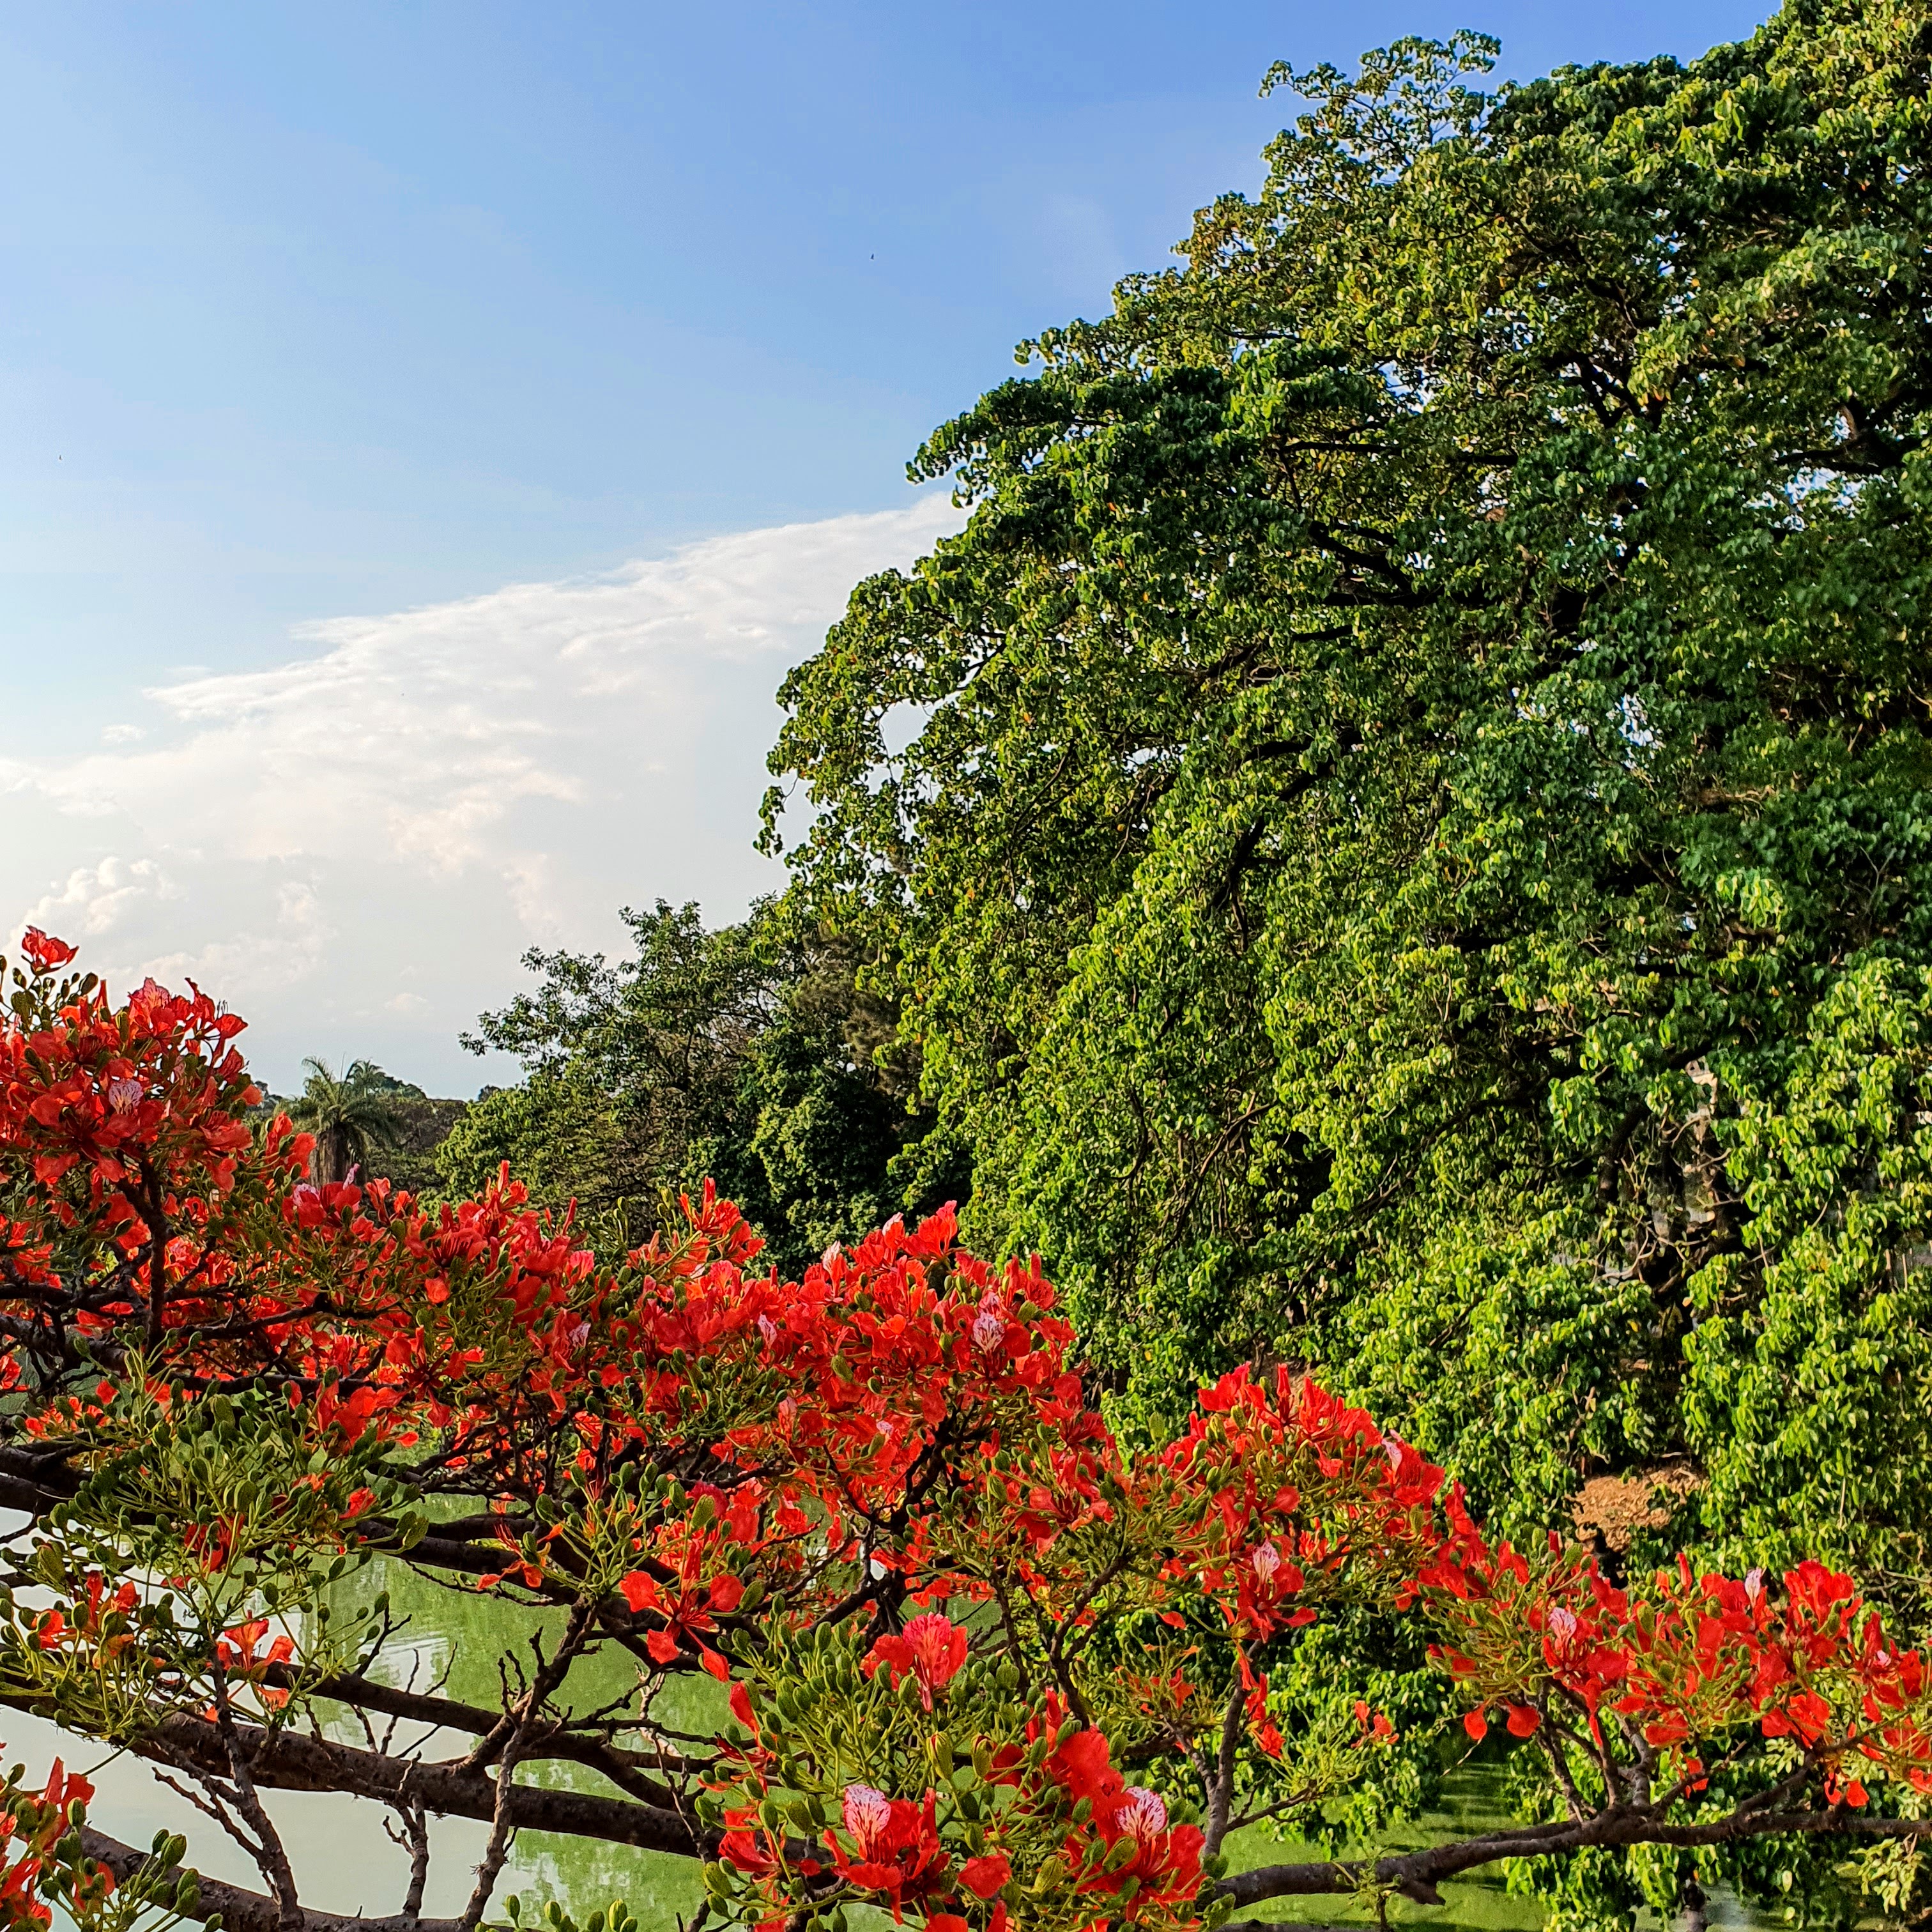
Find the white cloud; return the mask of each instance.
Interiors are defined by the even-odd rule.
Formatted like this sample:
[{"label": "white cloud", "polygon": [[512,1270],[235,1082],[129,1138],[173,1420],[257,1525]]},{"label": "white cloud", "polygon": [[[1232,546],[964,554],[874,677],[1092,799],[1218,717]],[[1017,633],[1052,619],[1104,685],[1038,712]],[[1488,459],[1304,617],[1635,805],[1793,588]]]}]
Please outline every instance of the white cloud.
[{"label": "white cloud", "polygon": [[273,917],[251,916],[239,928],[194,946],[145,957],[138,965],[117,973],[109,965],[110,982],[126,982],[150,974],[166,984],[192,980],[206,991],[236,1004],[286,989],[309,978],[324,963],[328,943],[336,934],[315,886],[303,880],[285,878],[273,888]]},{"label": "white cloud", "polygon": [[37,926],[71,939],[93,938],[110,932],[143,898],[172,897],[161,867],[148,857],[124,861],[110,854],[95,865],[76,866],[58,888],[46,894],[28,909],[22,923]]},{"label": "white cloud", "polygon": [[[517,956],[529,944],[610,944],[618,904],[697,897],[713,919],[734,916],[778,874],[749,849],[783,669],[810,651],[860,576],[915,556],[959,519],[944,496],[929,493],[906,511],[759,530],[711,540],[588,580],[512,585],[481,596],[380,616],[329,619],[296,632],[299,655],[258,670],[172,676],[145,692],[150,722],[104,725],[100,748],[68,758],[0,761],[0,794],[20,834],[0,843],[0,908],[89,945],[85,963],[112,975],[194,978],[255,1021],[250,1044],[278,1082],[305,1053],[386,1054],[410,1077],[474,1084],[480,1070],[454,1048],[455,1031],[518,985]],[[106,716],[124,721],[131,693],[102,692]]]}]

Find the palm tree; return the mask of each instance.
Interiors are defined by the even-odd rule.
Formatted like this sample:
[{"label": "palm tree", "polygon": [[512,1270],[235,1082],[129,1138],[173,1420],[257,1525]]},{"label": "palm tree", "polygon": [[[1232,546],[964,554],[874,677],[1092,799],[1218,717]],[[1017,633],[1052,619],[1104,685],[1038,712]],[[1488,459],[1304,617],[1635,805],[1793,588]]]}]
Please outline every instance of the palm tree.
[{"label": "palm tree", "polygon": [[396,1145],[400,1138],[402,1120],[386,1094],[394,1085],[376,1065],[358,1060],[338,1075],[320,1058],[309,1058],[302,1063],[308,1077],[304,1088],[287,1110],[292,1121],[316,1137],[310,1172],[318,1184],[341,1182],[368,1159],[372,1147]]}]

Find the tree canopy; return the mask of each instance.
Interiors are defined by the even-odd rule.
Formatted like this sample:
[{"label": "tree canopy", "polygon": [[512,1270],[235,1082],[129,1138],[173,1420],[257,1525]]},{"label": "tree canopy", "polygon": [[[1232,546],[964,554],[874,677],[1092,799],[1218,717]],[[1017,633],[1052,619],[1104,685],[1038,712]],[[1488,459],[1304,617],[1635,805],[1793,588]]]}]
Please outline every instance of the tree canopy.
[{"label": "tree canopy", "polygon": [[1932,817],[1925,604],[1932,562],[1927,13],[1898,0],[1792,0],[1754,36],[1695,60],[1578,68],[1486,92],[1489,41],[1400,42],[1349,75],[1276,70],[1306,108],[1268,150],[1265,187],[1203,208],[1175,268],[1124,281],[1110,313],[1022,346],[1034,364],[934,435],[914,474],[952,478],[971,519],[914,569],[874,577],[782,694],[790,714],[772,762],[814,813],[789,852],[798,915],[848,934],[896,1003],[943,1139],[970,1150],[975,1240],[1046,1256],[1120,1397],[1154,1435],[1175,1426],[1196,1376],[1252,1358],[1313,1364],[1448,1462],[1504,1522],[1550,1521],[1593,1474],[1667,1483],[1634,1563],[1688,1543],[1727,1559],[1809,1546],[1864,1565],[1909,1617],[1923,1618],[1932,1422]]},{"label": "tree canopy", "polygon": [[850,949],[814,933],[787,932],[761,904],[746,922],[707,932],[695,904],[674,908],[661,900],[650,912],[625,911],[635,957],[611,965],[602,956],[532,951],[524,962],[542,982],[500,1011],[484,1015],[465,1044],[514,1053],[526,1069],[521,1084],[484,1095],[454,1128],[437,1155],[444,1180],[459,1193],[479,1193],[504,1162],[540,1202],[560,1208],[573,1199],[590,1230],[608,1226],[619,1251],[658,1225],[677,1193],[711,1179],[740,1205],[783,1266],[800,1271],[835,1240],[856,1238],[905,1203],[927,1210],[946,1200],[950,1174],[898,1178],[893,1165],[920,1124],[909,1114],[911,1078],[892,1052],[893,1015],[856,986]]}]

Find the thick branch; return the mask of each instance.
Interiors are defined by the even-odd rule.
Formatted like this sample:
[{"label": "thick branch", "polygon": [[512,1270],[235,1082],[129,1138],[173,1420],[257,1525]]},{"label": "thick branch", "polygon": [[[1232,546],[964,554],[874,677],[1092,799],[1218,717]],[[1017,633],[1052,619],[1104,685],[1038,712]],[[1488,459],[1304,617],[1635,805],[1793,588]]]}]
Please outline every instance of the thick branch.
[{"label": "thick branch", "polygon": [[1209,1818],[1205,1842],[1210,1856],[1218,1853],[1228,1832],[1233,1799],[1237,1753],[1242,1732],[1246,1700],[1242,1686],[1238,1682],[1231,1687],[1219,1741],[1214,1772],[1209,1796]]},{"label": "thick branch", "polygon": [[224,1672],[218,1660],[213,1667],[212,1682],[218,1729],[238,1811],[256,1835],[250,1850],[262,1873],[274,1892],[280,1909],[280,1932],[302,1932],[303,1921],[295,1875],[278,1831],[262,1804],[252,1774],[250,1755],[234,1718]]},{"label": "thick branch", "polygon": [[[199,1905],[190,1917],[200,1922],[219,1915],[225,1932],[278,1932],[281,1910],[277,1900],[262,1893],[196,1874],[200,1893]],[[300,1915],[305,1932],[456,1932],[456,1921],[448,1918],[418,1918],[412,1924],[400,1915],[387,1918],[332,1913],[305,1906]],[[81,1830],[84,1855],[113,1873],[118,1881],[124,1882],[148,1862],[148,1855],[90,1826]]]},{"label": "thick branch", "polygon": [[[477,1736],[493,1732],[500,1722],[501,1713],[487,1707],[382,1684],[362,1676],[347,1675],[322,1679],[306,1686],[308,1694],[382,1714]],[[608,1743],[603,1738],[562,1726],[551,1730],[541,1739],[528,1745],[523,1754],[525,1761],[545,1759],[567,1760],[597,1769],[635,1798],[670,1808],[674,1801],[668,1787],[639,1775],[644,1770],[681,1770],[688,1767],[678,1754],[662,1747],[641,1752]],[[275,1688],[292,1690],[298,1680],[284,1666],[272,1666],[264,1672],[264,1682]]]},{"label": "thick branch", "polygon": [[1216,1890],[1244,1906],[1280,1897],[1352,1894],[1371,1878],[1420,1903],[1440,1904],[1438,1882],[1480,1866],[1510,1858],[1559,1854],[1590,1847],[1621,1847],[1651,1843],[1693,1850],[1759,1836],[1833,1834],[1878,1838],[1932,1837],[1932,1820],[1870,1819],[1840,1805],[1827,1809],[1778,1813],[1742,1810],[1705,1824],[1673,1824],[1652,1814],[1618,1808],[1584,1820],[1526,1826],[1375,1861],[1334,1861],[1262,1867],[1226,1878]]},{"label": "thick branch", "polygon": [[[254,1784],[266,1789],[348,1793],[392,1804],[402,1796],[418,1799],[433,1813],[492,1822],[496,1816],[497,1785],[484,1769],[466,1771],[458,1763],[434,1763],[346,1746],[323,1738],[242,1724],[236,1727]],[[509,1823],[515,1828],[545,1831],[692,1857],[704,1855],[709,1846],[686,1819],[670,1808],[592,1793],[516,1786],[508,1803]],[[149,1760],[228,1776],[228,1756],[215,1725],[178,1714],[165,1719],[154,1732],[130,1741],[128,1748]],[[2,1701],[28,1706],[32,1700],[10,1696]]]}]

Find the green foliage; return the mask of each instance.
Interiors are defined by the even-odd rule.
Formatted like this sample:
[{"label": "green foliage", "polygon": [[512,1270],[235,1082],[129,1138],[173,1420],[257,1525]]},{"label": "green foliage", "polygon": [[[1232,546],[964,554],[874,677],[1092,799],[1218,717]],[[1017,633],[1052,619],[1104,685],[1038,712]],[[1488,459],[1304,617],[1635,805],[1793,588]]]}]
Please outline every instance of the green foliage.
[{"label": "green foliage", "polygon": [[[774,773],[802,781],[814,815],[790,853],[796,914],[851,935],[919,1054],[938,1144],[970,1150],[973,1238],[1046,1256],[1128,1417],[1160,1433],[1194,1376],[1253,1356],[1312,1363],[1453,1469],[1502,1524],[1556,1520],[1588,1476],[1670,1477],[1668,1517],[1609,1556],[1634,1570],[1684,1544],[1742,1567],[1814,1552],[1861,1568],[1910,1624],[1929,1616],[1923,1498],[1932,1488],[1932,814],[1925,608],[1932,586],[1931,24],[1898,0],[1795,0],[1748,41],[1698,60],[1573,69],[1484,94],[1490,43],[1402,41],[1348,76],[1274,71],[1307,109],[1268,148],[1266,186],[1203,209],[1176,269],[1123,282],[1110,315],[1022,346],[1034,364],[934,435],[914,473],[953,477],[971,521],[914,568],[861,584],[823,651],[790,677]],[[1853,1888],[1906,1917],[1916,1875],[1783,1850],[1718,1858],[1602,1853],[1524,1876],[1570,1924],[1676,1910],[1720,1873],[1798,1916],[1841,1914]]]},{"label": "green foliage", "polygon": [[388,1115],[388,1138],[371,1142],[361,1172],[364,1179],[381,1178],[420,1198],[432,1197],[440,1190],[436,1156],[439,1148],[467,1112],[467,1103],[458,1100],[430,1097],[420,1085],[398,1078],[379,1067],[364,1064],[368,1086],[386,1105]]},{"label": "green foliage", "polygon": [[[119,1878],[86,1854],[83,1835],[89,1813],[86,1798],[75,1796],[58,1810],[25,1786],[23,1768],[15,1766],[0,1788],[0,1816],[8,1820],[8,1838],[18,1832],[38,1841],[33,1888],[77,1932],[169,1932],[183,1921],[200,1922],[207,1932],[220,1932],[220,1916],[203,1912],[198,1876],[182,1867],[186,1840],[164,1829],[153,1835],[150,1852]],[[49,1909],[15,1888],[23,1868],[17,1866],[6,1874],[11,1922],[31,1928],[51,1921]],[[73,1779],[69,1787],[92,1792],[86,1779]]]},{"label": "green foliage", "polygon": [[1750,40],[1693,62],[1592,66],[1484,94],[1486,41],[1401,42],[1348,76],[1276,71],[1308,109],[1268,149],[1266,187],[1203,209],[1177,269],[1122,283],[1112,314],[1024,346],[1036,364],[936,434],[914,471],[955,478],[972,520],[914,568],[864,583],[822,651],[789,679],[775,772],[802,780],[815,816],[790,853],[797,919],[846,934],[919,1057],[938,1145],[970,1149],[976,1237],[1044,1252],[1130,1412],[1160,1430],[1194,1376],[1256,1354],[1316,1361],[1462,1476],[1502,1522],[1551,1520],[1589,1474],[1688,1471],[1676,1520],[1630,1552],[1636,1564],[1687,1539],[1730,1561],[1776,1560],[1794,1543],[1864,1564],[1911,1618],[1924,1617],[1922,1497],[1932,1482],[1926,1294],[1924,968],[1932,963],[1932,756],[1924,614],[1932,581],[1928,27],[1923,8],[1884,0],[1796,0]]},{"label": "green foliage", "polygon": [[538,1070],[515,1087],[487,1089],[467,1108],[434,1151],[435,1168],[443,1190],[454,1198],[473,1198],[496,1176],[505,1162],[539,1202],[557,1205],[574,1198],[586,1222],[594,1228],[622,1216],[631,1198],[650,1196],[651,1178],[634,1158],[608,1098],[579,1070],[557,1074]]},{"label": "green foliage", "polygon": [[478,1192],[506,1162],[538,1199],[559,1204],[574,1198],[592,1231],[608,1230],[619,1247],[662,1224],[665,1198],[711,1177],[763,1233],[780,1268],[797,1272],[833,1241],[851,1238],[908,1205],[924,1210],[962,1190],[944,1166],[900,1180],[892,1164],[916,1129],[907,1110],[910,1081],[890,1046],[893,1016],[855,986],[853,956],[829,941],[784,934],[765,905],[744,923],[706,932],[694,904],[675,909],[661,901],[650,913],[625,912],[637,956],[613,967],[602,956],[532,951],[524,963],[544,977],[540,988],[484,1017],[465,1044],[515,1053],[527,1070],[523,1084],[484,1094],[452,1130],[436,1159],[452,1192]]}]

